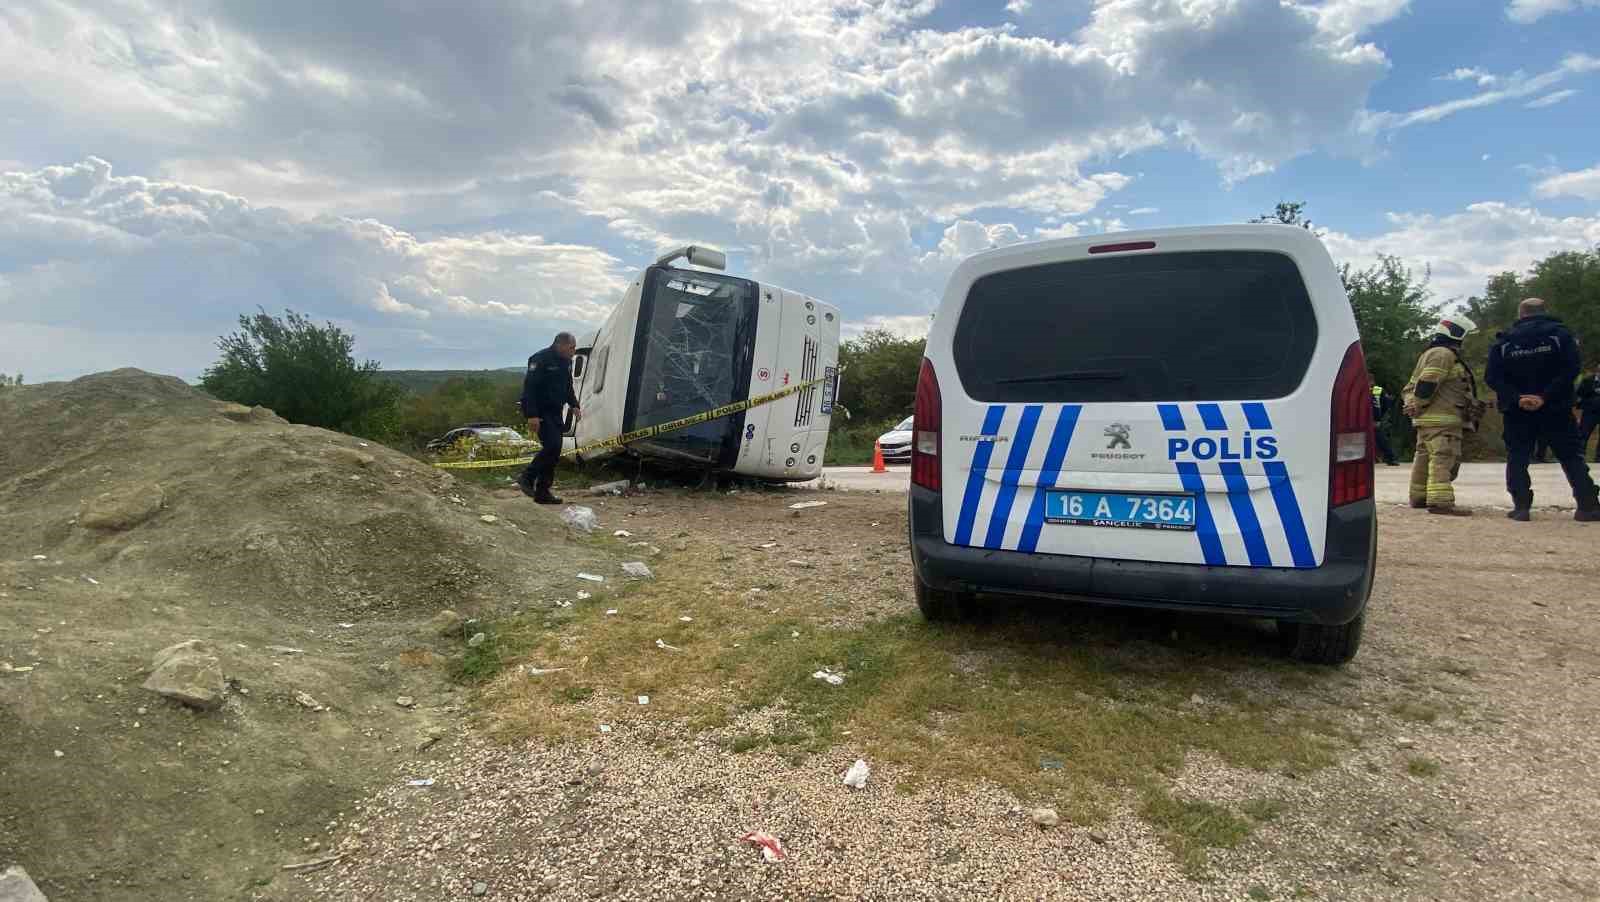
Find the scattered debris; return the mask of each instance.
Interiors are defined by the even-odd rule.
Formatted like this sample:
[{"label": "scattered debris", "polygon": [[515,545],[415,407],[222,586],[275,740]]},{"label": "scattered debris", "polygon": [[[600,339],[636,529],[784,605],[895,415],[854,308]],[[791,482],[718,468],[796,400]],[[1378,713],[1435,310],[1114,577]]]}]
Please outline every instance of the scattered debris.
[{"label": "scattered debris", "polygon": [[475,648],[483,645],[487,638],[485,632],[477,632],[469,638],[466,644],[470,648]]},{"label": "scattered debris", "polygon": [[671,651],[681,651],[681,649],[667,643],[662,639],[658,638],[655,643],[657,648],[659,649]]},{"label": "scattered debris", "polygon": [[201,710],[213,710],[221,706],[225,689],[224,676],[212,645],[201,640],[189,640],[168,647],[157,653],[152,662],[150,675],[143,684],[143,688]]},{"label": "scattered debris", "polygon": [[430,787],[435,785],[435,778],[423,778],[421,779],[413,779],[408,781],[408,785],[414,787]]},{"label": "scattered debris", "polygon": [[[831,685],[838,686],[843,684],[845,680],[844,675],[825,668],[812,673],[813,679],[823,680]],[[795,637],[799,636],[796,632]]]},{"label": "scattered debris", "polygon": [[677,619],[681,622],[688,623],[693,622],[693,618],[689,616],[681,616]]},{"label": "scattered debris", "polygon": [[1060,759],[1045,757],[1040,759],[1040,769],[1046,771],[1058,771],[1064,769],[1064,762]]},{"label": "scattered debris", "polygon": [[778,547],[779,543],[777,542],[768,542],[755,547],[761,550],[767,550]]},{"label": "scattered debris", "polygon": [[326,710],[325,706],[309,694],[303,691],[297,691],[294,696],[294,700],[303,707],[313,711],[319,712]]},{"label": "scattered debris", "polygon": [[279,654],[288,655],[296,655],[305,653],[303,649],[293,647],[277,645],[267,645],[266,650]]},{"label": "scattered debris", "polygon": [[415,700],[411,696],[401,695],[396,698],[395,702],[397,706],[409,709],[415,707]]},{"label": "scattered debris", "polygon": [[573,604],[573,602],[564,600],[558,600],[554,603],[556,607],[561,609],[570,608]]},{"label": "scattered debris", "polygon": [[1108,835],[1100,830],[1091,830],[1089,834],[1091,840],[1097,844],[1105,845],[1109,840]]},{"label": "scattered debris", "polygon": [[862,759],[857,759],[844,775],[843,780],[844,785],[852,789],[859,790],[864,788],[870,775],[870,769],[867,763]]},{"label": "scattered debris", "polygon": [[540,668],[529,665],[523,665],[523,670],[528,677],[535,677],[557,672],[565,671],[568,668]]},{"label": "scattered debris", "polygon": [[776,837],[763,831],[751,831],[739,837],[739,841],[757,846],[761,849],[763,859],[768,862],[777,862],[786,859],[786,853],[782,846],[781,841]]},{"label": "scattered debris", "polygon": [[54,750],[54,757],[59,758],[65,757],[65,753],[61,750],[57,749],[58,750]]},{"label": "scattered debris", "polygon": [[619,613],[617,609],[607,609],[604,613],[608,616],[616,615]]},{"label": "scattered debris", "polygon": [[590,487],[589,491],[591,495],[615,495],[620,496],[627,490],[630,484],[628,480],[620,480],[596,485]]},{"label": "scattered debris", "polygon": [[593,598],[592,594],[586,591],[580,590],[575,594],[578,601],[584,601]]},{"label": "scattered debris", "polygon": [[604,733],[608,733],[612,732],[612,727],[607,724],[599,724],[599,732]]},{"label": "scattered debris", "polygon": [[0,662],[0,673],[27,673],[36,669],[32,666],[15,666],[7,662]]},{"label": "scattered debris", "polygon": [[92,585],[100,585],[99,581],[87,575],[82,575],[82,579]]},{"label": "scattered debris", "polygon": [[1405,749],[1410,749],[1415,748],[1416,744],[1415,740],[1408,738],[1401,737],[1396,739],[1395,743],[1398,748]]},{"label": "scattered debris", "polygon": [[479,517],[480,521],[489,524],[495,523],[499,521],[499,517],[492,514],[486,514]]},{"label": "scattered debris", "polygon": [[1060,820],[1059,815],[1054,808],[1037,808],[1029,811],[1029,816],[1033,823],[1043,829],[1057,826]]},{"label": "scattered debris", "polygon": [[646,695],[639,695],[637,698],[638,704],[641,706],[647,706],[650,701],[650,697]]},{"label": "scattered debris", "polygon": [[613,536],[616,538],[632,538],[632,533],[626,530],[619,530],[614,531]]},{"label": "scattered debris", "polygon": [[826,501],[808,501],[791,504],[788,509],[796,511],[826,506],[829,503]]},{"label": "scattered debris", "polygon": [[1205,704],[1205,700],[1204,697],[1198,694],[1192,694],[1189,700],[1190,705],[1201,706]]},{"label": "scattered debris", "polygon": [[599,526],[599,521],[597,516],[591,508],[580,506],[569,506],[562,511],[561,519],[568,527],[580,530],[585,533],[590,533]]},{"label": "scattered debris", "polygon": [[319,869],[340,861],[344,857],[342,853],[324,858],[302,863],[287,864],[281,868],[285,871],[295,871],[304,872]]},{"label": "scattered debris", "polygon": [[35,561],[47,561],[49,556],[41,554],[33,555],[31,559]]},{"label": "scattered debris", "polygon": [[602,576],[580,572],[577,576],[579,579],[597,583],[604,583],[604,577]]},{"label": "scattered debris", "polygon": [[813,567],[812,562],[797,559],[788,561],[787,565],[802,569],[809,569]]},{"label": "scattered debris", "polygon": [[622,565],[623,572],[630,577],[640,579],[653,579],[653,574],[646,564],[642,562],[627,562]]},{"label": "scattered debris", "polygon": [[472,890],[472,894],[477,897],[481,897],[486,895],[488,890],[487,882],[479,881],[474,883]]}]

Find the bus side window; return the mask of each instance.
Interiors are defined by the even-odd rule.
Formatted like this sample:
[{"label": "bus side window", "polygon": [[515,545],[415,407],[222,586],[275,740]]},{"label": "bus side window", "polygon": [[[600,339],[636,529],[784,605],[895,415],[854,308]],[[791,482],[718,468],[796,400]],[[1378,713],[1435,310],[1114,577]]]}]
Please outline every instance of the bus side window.
[{"label": "bus side window", "polygon": [[579,354],[574,357],[571,375],[573,379],[578,380],[582,379],[586,365],[587,359],[587,354]]},{"label": "bus side window", "polygon": [[601,393],[605,387],[607,367],[609,356],[609,346],[601,349],[595,361],[596,374],[596,380],[593,393],[597,395]]}]

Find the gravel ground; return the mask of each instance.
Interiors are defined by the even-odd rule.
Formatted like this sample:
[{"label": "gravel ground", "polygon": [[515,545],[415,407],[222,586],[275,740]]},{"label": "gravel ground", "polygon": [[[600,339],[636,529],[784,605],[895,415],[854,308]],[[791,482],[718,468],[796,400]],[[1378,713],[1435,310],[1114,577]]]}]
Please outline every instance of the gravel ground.
[{"label": "gravel ground", "polygon": [[[1234,769],[1195,753],[1168,786],[1175,797],[1230,804],[1269,797],[1278,811],[1236,848],[1212,851],[1213,880],[1187,880],[1155,830],[1130,808],[1094,827],[1034,827],[1018,800],[985,781],[904,789],[909,775],[878,766],[863,792],[842,787],[841,776],[858,754],[847,742],[796,766],[763,753],[731,754],[683,724],[631,720],[586,742],[497,744],[466,735],[419,758],[386,789],[347,812],[328,833],[345,857],[326,869],[278,880],[274,899],[293,881],[306,898],[411,900],[482,896],[497,899],[1126,899],[1590,899],[1600,897],[1600,743],[1594,725],[1600,712],[1595,529],[1549,515],[1524,526],[1493,516],[1450,521],[1391,506],[1382,510],[1380,577],[1362,653],[1340,676],[1306,682],[1304,701],[1341,710],[1359,727],[1353,746],[1331,767],[1297,776]],[[661,497],[616,503],[602,518],[644,532],[693,532],[695,543],[789,543],[781,554],[828,554],[829,572],[781,591],[820,591],[845,606],[863,579],[902,586],[901,610],[838,611],[840,620],[867,622],[911,607],[903,549],[903,497],[829,494],[830,507],[793,522],[779,495]],[[758,828],[782,837],[788,860],[770,864],[737,837]],[[750,579],[748,563],[727,560],[730,582]],[[678,566],[695,552],[684,543],[659,566]],[[884,543],[902,544],[897,561],[881,560]],[[403,785],[413,775],[438,781],[425,789]]]}]

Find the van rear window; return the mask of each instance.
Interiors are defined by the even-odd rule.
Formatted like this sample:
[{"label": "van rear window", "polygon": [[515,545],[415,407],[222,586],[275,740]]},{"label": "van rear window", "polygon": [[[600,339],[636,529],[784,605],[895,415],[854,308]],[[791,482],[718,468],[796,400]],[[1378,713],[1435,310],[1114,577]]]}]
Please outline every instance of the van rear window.
[{"label": "van rear window", "polygon": [[964,390],[975,400],[989,402],[1117,402],[1263,400],[1284,397],[1298,388],[1316,347],[1317,325],[1311,301],[1297,266],[1284,254],[1252,251],[1211,251],[1136,255],[1068,261],[995,273],[979,278],[971,288],[955,330],[953,356]]}]

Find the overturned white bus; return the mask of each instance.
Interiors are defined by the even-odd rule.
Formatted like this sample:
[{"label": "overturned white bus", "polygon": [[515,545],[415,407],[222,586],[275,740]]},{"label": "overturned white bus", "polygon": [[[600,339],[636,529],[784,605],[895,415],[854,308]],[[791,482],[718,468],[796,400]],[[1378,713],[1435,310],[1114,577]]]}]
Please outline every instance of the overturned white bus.
[{"label": "overturned white bus", "polygon": [[[593,460],[620,453],[775,481],[810,480],[820,475],[838,383],[837,362],[840,321],[837,307],[793,291],[719,273],[670,266],[679,257],[696,266],[722,270],[726,264],[723,253],[690,245],[667,254],[643,271],[599,330],[581,338],[572,373],[584,415],[566,441],[581,460]],[[709,413],[797,385],[805,387],[767,403],[632,442],[620,449],[580,450],[590,443]]]}]

